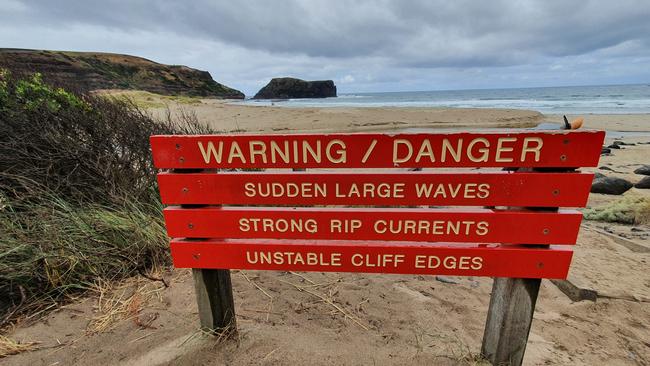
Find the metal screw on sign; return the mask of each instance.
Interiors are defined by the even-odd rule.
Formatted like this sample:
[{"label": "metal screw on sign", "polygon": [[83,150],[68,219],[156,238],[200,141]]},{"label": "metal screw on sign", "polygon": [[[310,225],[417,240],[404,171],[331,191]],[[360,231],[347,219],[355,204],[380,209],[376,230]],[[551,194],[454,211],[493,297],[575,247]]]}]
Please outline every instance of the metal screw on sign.
[{"label": "metal screw on sign", "polygon": [[541,269],[541,268],[545,267],[544,266],[543,262],[539,262],[537,265],[537,267]]},{"label": "metal screw on sign", "polygon": [[560,192],[559,189],[556,189],[552,191],[552,194],[555,196],[559,195]]},{"label": "metal screw on sign", "polygon": [[199,260],[201,255],[200,253],[194,253],[196,254],[192,254],[192,255],[195,260]]},{"label": "metal screw on sign", "polygon": [[185,187],[183,188],[182,189],[182,193],[188,193],[189,191],[190,190],[186,187]]},{"label": "metal screw on sign", "polygon": [[180,144],[176,144],[175,146],[177,150],[180,150],[181,149],[181,145]]},{"label": "metal screw on sign", "polygon": [[561,161],[565,161],[567,160],[567,156],[565,155],[561,155],[560,158]]},{"label": "metal screw on sign", "polygon": [[180,163],[183,163],[185,161],[184,157],[180,157],[179,160]]},{"label": "metal screw on sign", "polygon": [[189,229],[193,229],[194,227],[195,226],[191,223],[189,223],[188,226]]},{"label": "metal screw on sign", "polygon": [[548,228],[544,228],[546,229],[543,229],[543,234],[546,235],[550,233],[550,230]]}]

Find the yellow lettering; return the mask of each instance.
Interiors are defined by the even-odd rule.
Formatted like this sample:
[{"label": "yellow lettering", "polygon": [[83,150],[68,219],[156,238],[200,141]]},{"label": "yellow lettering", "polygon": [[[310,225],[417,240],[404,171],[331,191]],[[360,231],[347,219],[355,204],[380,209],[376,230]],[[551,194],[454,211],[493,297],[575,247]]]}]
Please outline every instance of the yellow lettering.
[{"label": "yellow lettering", "polygon": [[503,138],[498,138],[495,160],[497,162],[513,162],[514,158],[512,157],[508,158],[504,158],[500,155],[505,152],[511,152],[513,151],[513,147],[503,147],[503,144],[506,143],[510,142],[514,142],[518,139],[514,137],[501,137]]},{"label": "yellow lettering", "polygon": [[248,197],[254,197],[255,195],[255,187],[254,183],[248,182],[249,183],[245,183],[244,188],[245,186],[245,195]]},{"label": "yellow lettering", "polygon": [[430,197],[432,189],[433,189],[433,184],[418,184],[420,183],[416,184],[416,193],[418,198],[425,197]]},{"label": "yellow lettering", "polygon": [[[537,163],[540,159],[541,149],[543,145],[543,140],[538,137],[525,137],[523,143],[520,161],[523,162],[525,161],[527,153],[534,153],[534,159]],[[535,143],[534,147],[528,146],[533,143]]]},{"label": "yellow lettering", "polygon": [[415,258],[415,263],[414,267],[417,268],[426,268],[424,262],[426,258],[426,256],[422,255],[416,255]]},{"label": "yellow lettering", "polygon": [[[468,144],[467,151],[468,158],[473,162],[487,162],[489,155],[489,145],[490,145],[488,140],[484,138],[475,138]],[[474,155],[473,149],[475,145],[481,143],[484,147],[477,150],[482,154],[478,156]]]},{"label": "yellow lettering", "polygon": [[453,150],[452,146],[450,142],[447,138],[444,138],[442,142],[442,147],[441,162],[445,162],[446,160],[446,153],[449,152],[454,160],[454,161],[459,162],[461,158],[461,150],[463,142],[463,138],[459,138],[457,142],[456,150]]},{"label": "yellow lettering", "polygon": [[352,265],[358,267],[363,265],[363,256],[360,254],[355,254],[351,257],[351,261]]},{"label": "yellow lettering", "polygon": [[231,146],[228,158],[228,163],[230,164],[234,158],[239,158],[242,163],[246,163],[246,161],[241,149],[236,141],[233,141],[231,145]]},{"label": "yellow lettering", "polygon": [[250,230],[250,228],[248,220],[245,218],[240,218],[239,223],[239,230],[243,232],[246,232]]},{"label": "yellow lettering", "polygon": [[[329,161],[333,163],[345,163],[347,155],[346,154],[345,145],[343,141],[336,139],[338,140],[333,140],[328,143],[326,147],[326,155]],[[339,155],[335,158],[332,154],[332,146],[337,145],[341,148],[334,152]]]},{"label": "yellow lettering", "polygon": [[418,163],[422,157],[428,157],[430,161],[431,162],[435,162],[435,159],[432,147],[429,139],[425,139],[422,144],[420,148],[416,157],[415,162]]},{"label": "yellow lettering", "polygon": [[213,141],[209,141],[207,145],[207,151],[205,147],[204,149],[203,143],[199,140],[198,145],[202,155],[205,163],[208,164],[210,163],[211,156],[214,156],[216,162],[221,163],[222,154],[223,148],[223,141],[219,141],[218,150],[214,148]]},{"label": "yellow lettering", "polygon": [[308,141],[303,141],[303,162],[306,163],[308,162],[308,153],[310,154],[316,163],[321,163],[321,141],[317,139],[316,144],[316,151],[314,151]]},{"label": "yellow lettering", "polygon": [[490,192],[490,185],[486,183],[481,183],[483,184],[479,184],[478,188],[478,192],[477,197],[483,199],[487,198],[489,196]]},{"label": "yellow lettering", "polygon": [[[413,153],[413,147],[410,141],[403,139],[395,139],[393,145],[393,163],[396,164],[403,163],[409,160]],[[398,150],[399,152],[399,145],[404,145],[407,149],[408,153],[403,157],[399,157]]]},{"label": "yellow lettering", "polygon": [[259,154],[262,158],[262,162],[267,164],[266,147],[265,142],[253,140],[249,142],[250,157],[250,161],[253,165],[255,162],[255,156]]},{"label": "yellow lettering", "polygon": [[477,223],[476,235],[486,235],[488,232],[489,227],[489,223],[485,221],[481,221]]},{"label": "yellow lettering", "polygon": [[271,159],[272,163],[277,163],[276,154],[283,160],[283,162],[288,164],[290,162],[289,155],[289,142],[285,140],[284,143],[284,150],[281,150],[279,146],[275,140],[271,140],[270,144],[271,150]]}]

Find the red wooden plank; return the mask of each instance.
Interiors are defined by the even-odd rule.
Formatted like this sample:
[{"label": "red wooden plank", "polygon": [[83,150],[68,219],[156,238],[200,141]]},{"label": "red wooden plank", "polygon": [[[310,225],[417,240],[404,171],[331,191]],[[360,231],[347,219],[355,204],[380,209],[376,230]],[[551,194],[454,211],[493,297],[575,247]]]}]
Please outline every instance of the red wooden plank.
[{"label": "red wooden plank", "polygon": [[189,173],[185,174],[163,173],[157,175],[162,202],[166,204],[229,204],[252,205],[421,205],[506,206],[569,207],[582,207],[586,205],[593,177],[592,173],[523,173],[503,172],[481,173],[430,173],[420,172],[398,173],[307,173],[303,172],[281,173],[259,172]]},{"label": "red wooden plank", "polygon": [[159,168],[370,168],[405,167],[570,167],[597,166],[604,137],[604,131],[519,131],[513,132],[452,133],[420,134],[332,134],[274,135],[229,135],[151,136],[151,142],[155,166]]},{"label": "red wooden plank", "polygon": [[206,268],[293,271],[390,273],[399,274],[433,274],[467,276],[482,276],[528,278],[549,278],[566,279],[572,256],[572,250],[565,247],[537,248],[514,246],[502,246],[492,247],[477,245],[424,245],[416,243],[311,241],[273,240],[222,240],[188,241],[176,239],[171,242],[171,248],[174,266],[180,268]]},{"label": "red wooden plank", "polygon": [[394,209],[344,208],[340,209],[324,208],[211,207],[185,209],[173,206],[163,210],[169,236],[181,238],[265,238],[290,239],[372,240],[447,242],[464,242],[530,244],[575,244],[582,214],[576,211],[545,212],[478,209],[455,210],[451,209]]}]

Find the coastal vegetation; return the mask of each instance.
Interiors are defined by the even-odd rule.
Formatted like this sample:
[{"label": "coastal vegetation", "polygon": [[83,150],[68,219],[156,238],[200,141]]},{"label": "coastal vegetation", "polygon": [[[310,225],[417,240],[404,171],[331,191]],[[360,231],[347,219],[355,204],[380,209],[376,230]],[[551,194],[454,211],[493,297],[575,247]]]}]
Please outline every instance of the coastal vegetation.
[{"label": "coastal vegetation", "polygon": [[156,121],[129,99],[103,97],[54,87],[45,82],[40,74],[19,77],[0,68],[0,326],[5,326],[22,314],[52,308],[103,280],[114,280],[138,274],[145,275],[169,262],[166,238],[156,186],[155,170],[150,159],[149,136],[155,134],[210,132],[190,115],[185,113],[182,121]]},{"label": "coastal vegetation", "polygon": [[126,100],[127,102],[136,104],[140,109],[167,108],[169,105],[174,104],[185,106],[193,106],[200,105],[202,102],[200,97],[177,95],[165,95],[157,94],[145,91],[114,91],[101,93],[105,96]]},{"label": "coastal vegetation", "polygon": [[243,93],[213,80],[209,72],[178,65],[164,65],[144,58],[128,55],[111,53],[55,51],[0,48],[0,66],[11,70],[15,73],[28,75],[38,71],[49,79],[87,90],[141,90],[163,95],[204,97],[222,99],[244,99]]},{"label": "coastal vegetation", "polygon": [[650,198],[645,196],[626,196],[609,204],[585,209],[584,214],[585,219],[589,220],[627,224],[633,224],[637,225],[644,224],[650,224]]}]

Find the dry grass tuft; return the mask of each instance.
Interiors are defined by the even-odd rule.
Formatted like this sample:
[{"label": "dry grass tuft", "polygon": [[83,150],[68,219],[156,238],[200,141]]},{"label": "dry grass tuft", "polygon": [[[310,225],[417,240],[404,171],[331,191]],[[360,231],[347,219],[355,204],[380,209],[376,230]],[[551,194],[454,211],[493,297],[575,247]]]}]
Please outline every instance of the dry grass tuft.
[{"label": "dry grass tuft", "polygon": [[2,335],[0,335],[0,358],[3,358],[12,355],[18,354],[24,352],[31,351],[37,349],[38,342],[18,342],[12,339]]},{"label": "dry grass tuft", "polygon": [[474,353],[467,344],[463,342],[460,338],[455,335],[451,336],[444,335],[444,332],[437,329],[430,330],[415,325],[414,330],[416,354],[413,357],[425,352],[433,354],[435,358],[449,360],[455,364],[471,366],[491,365],[480,353]]},{"label": "dry grass tuft", "polygon": [[[361,319],[354,315],[353,311],[348,310],[343,306],[338,304],[335,297],[338,291],[333,285],[339,281],[337,281],[320,284],[311,280],[305,276],[295,272],[290,272],[291,274],[299,277],[304,281],[310,283],[307,285],[299,285],[289,281],[279,280],[282,282],[290,285],[300,292],[306,293],[316,298],[321,302],[325,303],[332,308],[332,314],[337,314],[342,315],[344,319],[348,319],[361,328],[365,330],[370,330],[370,326],[363,323]],[[323,291],[327,289],[327,293]]]},{"label": "dry grass tuft", "polygon": [[[270,294],[254,281],[249,278],[246,274],[245,272],[241,271],[238,273],[243,276],[247,282],[248,282],[256,288],[266,296],[269,300],[269,302],[267,306],[267,309],[262,312],[266,313],[266,320],[268,323],[270,315],[272,313],[273,307],[274,298]],[[251,311],[255,311],[257,310],[253,310]]]},{"label": "dry grass tuft", "polygon": [[650,224],[650,199],[647,199],[641,203],[637,208],[635,212],[635,223],[638,224]]},{"label": "dry grass tuft", "polygon": [[95,308],[96,316],[92,318],[87,328],[88,333],[93,334],[107,331],[113,329],[120,322],[126,320],[132,320],[136,326],[144,329],[151,328],[151,323],[156,319],[155,315],[143,319],[141,315],[142,311],[149,302],[155,298],[161,301],[161,291],[164,291],[165,286],[156,285],[151,282],[143,282],[138,279],[133,279],[116,285],[106,281],[98,281],[92,290],[97,295],[97,302]]}]

